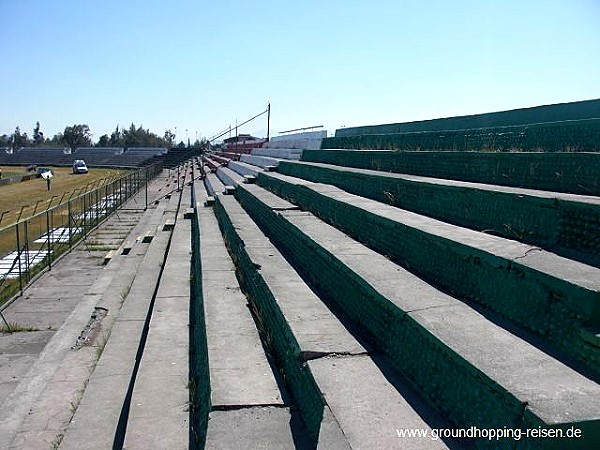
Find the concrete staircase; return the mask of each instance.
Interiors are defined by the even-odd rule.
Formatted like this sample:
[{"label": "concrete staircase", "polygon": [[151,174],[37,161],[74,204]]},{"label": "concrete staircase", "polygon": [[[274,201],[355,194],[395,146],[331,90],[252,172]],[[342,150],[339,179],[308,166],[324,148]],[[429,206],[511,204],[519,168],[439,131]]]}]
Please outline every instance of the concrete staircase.
[{"label": "concrete staircase", "polygon": [[[209,415],[207,448],[593,448],[600,445],[600,271],[598,261],[600,202],[597,197],[546,190],[515,187],[466,181],[460,177],[435,178],[424,172],[416,176],[345,165],[335,151],[312,150],[299,157],[297,150],[262,149],[216,170],[224,184],[216,184],[210,173],[204,181],[214,200],[214,209],[197,203],[199,239],[226,245],[234,265],[227,264],[230,289],[234,267],[244,299],[237,292],[237,313],[227,305],[232,324],[249,311],[239,306],[247,303],[281,394],[282,404],[250,404],[246,415],[243,401],[218,419],[219,433],[211,425],[212,417],[221,407],[215,402]],[[260,418],[254,427],[234,427],[236,419],[247,425],[252,408],[266,407],[291,413],[289,430],[275,420],[278,437],[271,446],[256,440],[262,435]],[[206,320],[210,317],[211,303],[217,294],[202,295]],[[211,263],[203,261],[199,276],[211,279]],[[262,357],[236,358],[252,368]],[[200,247],[201,259],[217,252],[213,247]],[[294,446],[286,447],[278,440],[291,433]],[[536,438],[542,429],[546,436],[563,433],[564,439]],[[224,333],[207,326],[207,340]],[[247,340],[247,326],[235,325],[243,336],[238,345]],[[406,431],[419,429],[426,437],[408,437]],[[452,154],[447,161],[439,161],[451,176]],[[208,363],[228,360],[222,356],[209,356]],[[211,371],[209,391],[219,383]],[[208,196],[197,183],[197,198]],[[491,429],[505,437],[489,439]],[[221,231],[211,224],[213,210]],[[246,381],[254,386],[250,369]],[[565,437],[580,432],[584,438]]]},{"label": "concrete staircase", "polygon": [[[560,180],[545,180],[544,190],[537,189],[530,169],[526,186],[499,184],[499,177],[471,179],[463,165],[468,155],[438,154],[431,170],[413,163],[410,175],[399,170],[413,156],[357,152],[264,148],[237,161],[222,157],[194,159],[173,171],[156,187],[157,199],[140,215],[138,224],[104,268],[85,303],[104,313],[89,360],[67,367],[77,353],[69,353],[51,390],[57,399],[61,382],[85,379],[64,425],[53,446],[62,449],[265,449],[282,450],[463,449],[600,448],[600,336],[599,199],[565,183],[575,165],[565,161]],[[45,448],[26,423],[9,449]],[[36,424],[53,422],[36,406]],[[479,166],[491,165],[484,155],[473,155]],[[544,174],[551,174],[551,163],[544,162]]]}]

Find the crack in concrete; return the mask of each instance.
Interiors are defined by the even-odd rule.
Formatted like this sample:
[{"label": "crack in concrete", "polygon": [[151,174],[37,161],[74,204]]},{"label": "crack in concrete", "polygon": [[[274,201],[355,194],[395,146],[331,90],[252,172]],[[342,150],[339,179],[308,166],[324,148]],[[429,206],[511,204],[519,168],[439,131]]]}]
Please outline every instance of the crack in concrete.
[{"label": "crack in concrete", "polygon": [[286,405],[280,403],[274,404],[276,403],[267,403],[263,404],[254,404],[246,405],[242,404],[238,405],[214,405],[211,407],[211,411],[230,411],[250,409],[257,408],[274,408],[285,409],[290,407]]},{"label": "crack in concrete", "polygon": [[453,304],[443,304],[441,305],[434,305],[422,308],[419,308],[405,311],[405,314],[408,315],[415,312],[419,312],[428,310],[433,309],[456,306]]},{"label": "crack in concrete", "polygon": [[514,258],[513,261],[524,258],[531,252],[536,251],[543,251],[543,249],[539,247],[535,247],[528,250],[522,255]]},{"label": "crack in concrete", "polygon": [[84,346],[88,346],[92,345],[94,341],[100,330],[102,321],[107,314],[108,313],[108,309],[101,307],[95,307],[93,312],[87,324],[80,334],[75,344],[70,348],[73,350],[79,350]]},{"label": "crack in concrete", "polygon": [[369,351],[355,352],[322,352],[308,351],[304,351],[300,353],[300,360],[303,362],[325,358],[344,358],[358,356],[369,356]]}]

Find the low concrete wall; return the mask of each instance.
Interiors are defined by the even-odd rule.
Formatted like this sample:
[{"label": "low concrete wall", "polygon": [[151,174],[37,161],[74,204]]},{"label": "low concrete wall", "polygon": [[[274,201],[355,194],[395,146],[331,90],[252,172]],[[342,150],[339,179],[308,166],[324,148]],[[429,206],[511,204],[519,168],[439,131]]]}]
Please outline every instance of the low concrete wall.
[{"label": "low concrete wall", "polygon": [[210,378],[207,345],[206,328],[204,314],[204,302],[202,286],[202,267],[200,246],[201,234],[199,219],[199,214],[212,214],[212,211],[206,210],[197,205],[195,209],[196,215],[192,220],[191,287],[190,312],[190,352],[189,367],[190,381],[189,385],[190,395],[190,414],[189,441],[197,446],[196,448],[203,448],[206,440],[208,417],[211,407]]},{"label": "low concrete wall", "polygon": [[465,181],[588,195],[600,195],[600,154],[592,153],[505,153],[483,152],[412,152],[333,150],[315,150],[303,153],[301,160],[361,168]]},{"label": "low concrete wall", "polygon": [[447,222],[538,246],[595,266],[600,266],[600,240],[593,237],[600,235],[600,199],[563,194],[546,193],[539,191],[510,190],[481,184],[465,186],[462,182],[429,180],[389,173],[307,163],[282,161],[277,169],[280,173],[315,182],[334,185],[348,192],[432,217]]},{"label": "low concrete wall", "polygon": [[322,140],[327,137],[327,130],[322,131],[306,132],[280,136],[272,137],[269,142],[264,145],[265,148],[277,148],[300,149],[320,149],[321,147]]},{"label": "low concrete wall", "polygon": [[[358,240],[395,261],[431,284],[458,298],[479,303],[535,333],[570,355],[595,373],[599,374],[600,350],[598,338],[585,326],[596,326],[600,321],[600,303],[597,291],[584,286],[595,278],[597,269],[567,260],[560,260],[553,254],[527,254],[530,247],[491,236],[481,235],[476,237],[477,233],[422,218],[412,216],[404,220],[391,217],[394,211],[385,212],[385,205],[367,206],[364,201],[354,203],[342,193],[332,197],[330,192],[321,193],[309,187],[295,186],[261,174],[257,180],[259,184],[301,206]],[[573,273],[587,271],[590,279],[579,284],[553,276],[547,271],[538,270],[546,264],[551,268],[560,263],[573,266]],[[236,196],[244,194],[238,189]]]}]

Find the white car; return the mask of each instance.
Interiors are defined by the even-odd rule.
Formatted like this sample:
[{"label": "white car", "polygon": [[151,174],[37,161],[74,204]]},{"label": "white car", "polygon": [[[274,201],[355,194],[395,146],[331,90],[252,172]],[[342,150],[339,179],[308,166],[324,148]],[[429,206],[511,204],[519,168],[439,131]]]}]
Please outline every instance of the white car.
[{"label": "white car", "polygon": [[84,160],[76,160],[73,164],[72,171],[73,169],[73,174],[83,174],[88,173],[88,169],[86,164]]}]

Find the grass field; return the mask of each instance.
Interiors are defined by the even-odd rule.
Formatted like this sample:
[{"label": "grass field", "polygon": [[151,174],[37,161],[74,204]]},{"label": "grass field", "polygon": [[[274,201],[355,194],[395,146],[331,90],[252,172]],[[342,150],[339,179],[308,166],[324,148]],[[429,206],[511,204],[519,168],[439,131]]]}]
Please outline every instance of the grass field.
[{"label": "grass field", "polygon": [[[27,181],[5,185],[0,185],[0,213],[3,217],[0,222],[0,229],[15,222],[18,217],[25,218],[57,204],[61,198],[66,199],[75,191],[80,191],[87,185],[93,184],[122,175],[126,171],[113,169],[91,169],[88,174],[73,175],[70,167],[52,168],[54,175],[51,179],[51,188],[48,192],[46,181],[41,178],[35,178]],[[17,174],[26,175],[25,167],[1,166],[4,179]]]},{"label": "grass field", "polygon": [[[85,192],[90,192],[105,185],[110,181],[123,175],[127,171],[112,169],[91,169],[88,174],[74,175],[70,168],[52,168],[54,175],[51,179],[49,192],[45,179],[33,178],[29,180],[0,186],[0,214],[3,218],[0,222],[0,258],[16,250],[18,240],[20,249],[38,251],[51,249],[54,259],[69,249],[70,242],[56,242],[50,247],[49,243],[36,243],[35,240],[51,229],[68,226],[71,220],[90,208],[90,205],[99,201],[98,194],[79,195]],[[0,306],[19,290],[20,283],[18,278],[4,278],[2,274],[6,272],[7,266],[0,270]],[[27,174],[24,167],[0,167],[5,178]],[[26,273],[25,283],[48,264],[45,256],[41,263],[35,262]],[[63,205],[52,209],[51,214],[40,214],[49,208],[57,206],[62,201]],[[85,226],[93,226],[98,219],[90,218]],[[77,224],[74,228],[74,236],[83,231]],[[108,194],[108,187],[106,192],[98,190],[100,198],[104,193]],[[17,219],[21,220],[21,226],[14,226]],[[66,202],[70,198],[74,199],[70,202]]]}]

